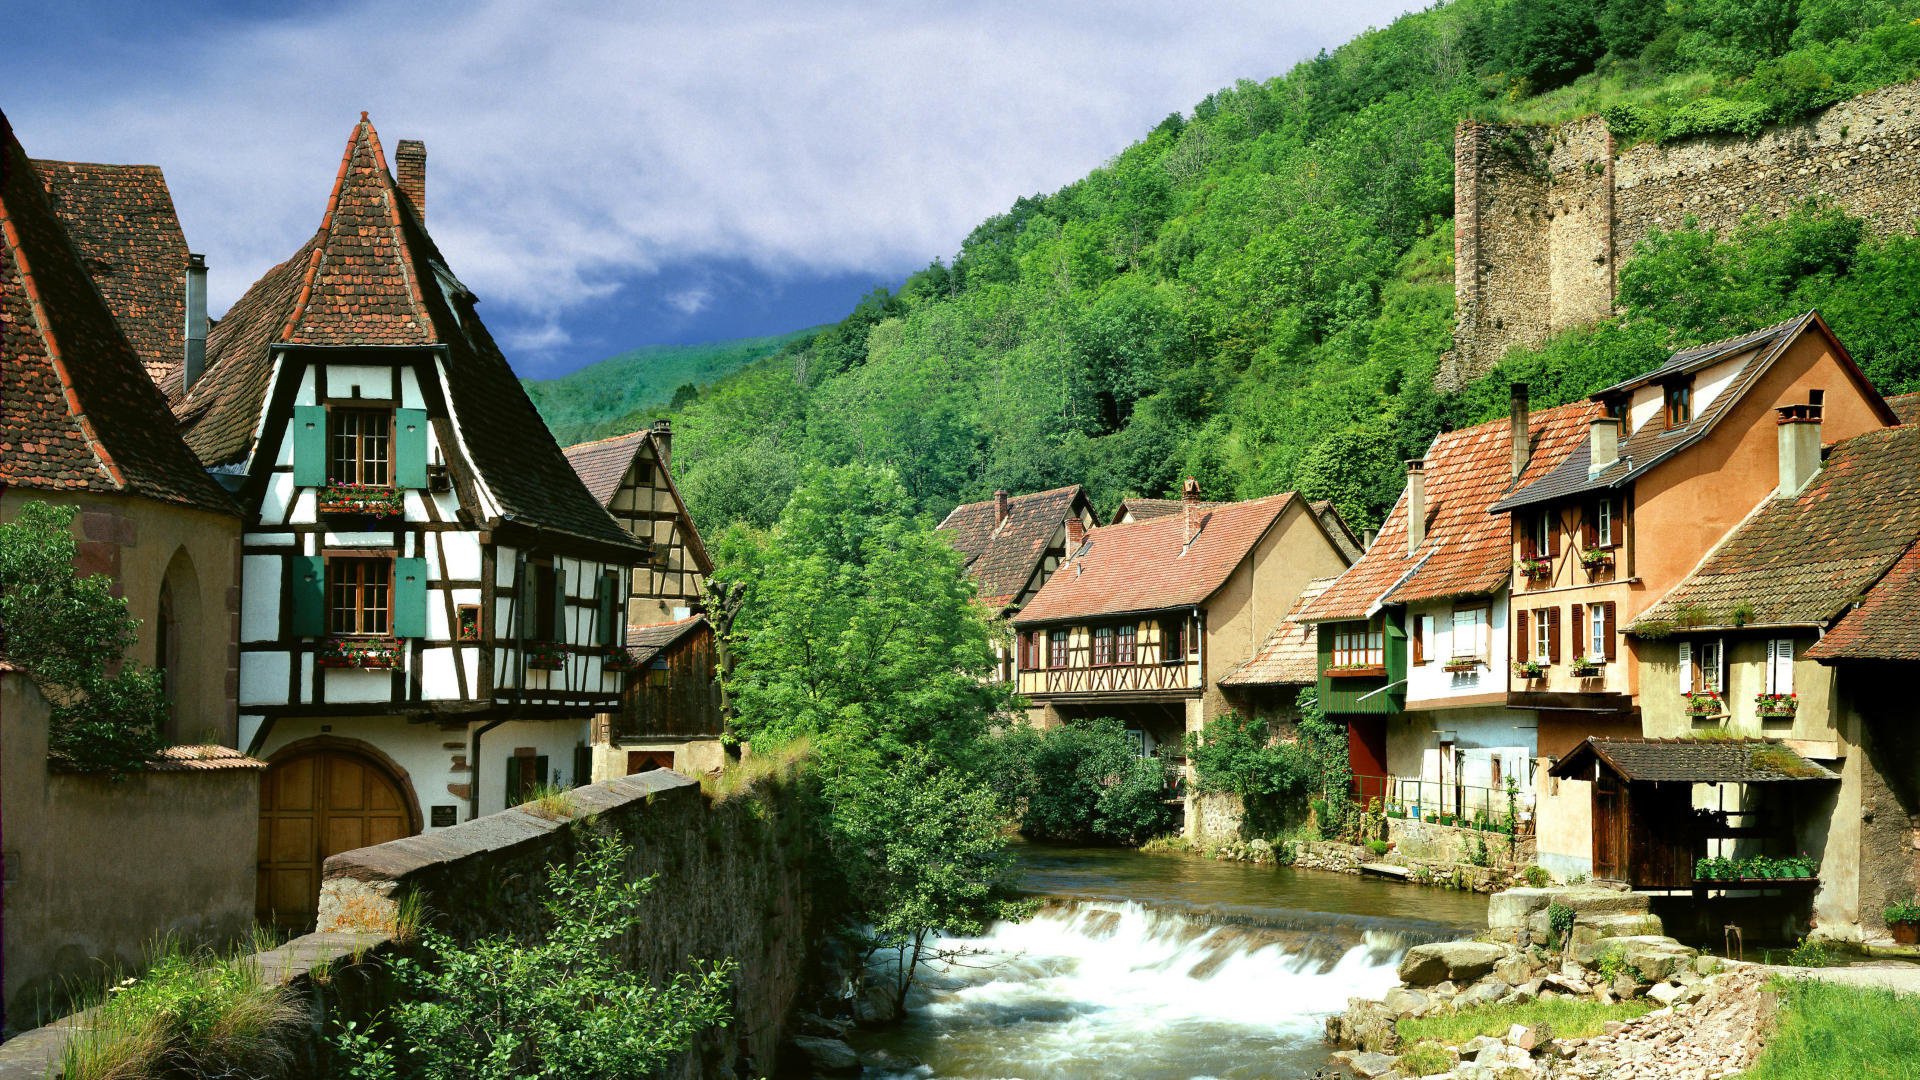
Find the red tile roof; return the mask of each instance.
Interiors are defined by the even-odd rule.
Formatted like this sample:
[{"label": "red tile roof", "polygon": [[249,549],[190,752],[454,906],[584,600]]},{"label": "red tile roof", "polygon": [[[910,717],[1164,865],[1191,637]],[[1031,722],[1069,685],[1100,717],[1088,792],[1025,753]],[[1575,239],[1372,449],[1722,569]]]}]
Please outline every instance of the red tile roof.
[{"label": "red tile roof", "polygon": [[1896,416],[1901,424],[1913,424],[1920,418],[1920,392],[1886,397],[1886,403]]},{"label": "red tile roof", "polygon": [[[567,447],[563,454],[588,491],[601,506],[608,507],[616,495],[627,472],[645,445],[655,442],[650,429],[643,430]],[[679,516],[676,528],[701,573],[712,575],[714,565],[672,477],[670,468],[662,467],[660,472],[673,499]],[[656,461],[668,460],[655,444],[654,457]]]},{"label": "red tile roof", "polygon": [[[1335,545],[1350,563],[1358,559],[1363,552],[1360,542],[1330,500],[1315,500],[1309,504]],[[1140,520],[1180,513],[1184,502],[1180,499],[1133,498],[1123,499],[1110,519],[1110,524],[1121,524],[1127,519]],[[1206,508],[1222,505],[1216,502],[1201,501],[1198,506]]]},{"label": "red tile roof", "polygon": [[687,618],[663,623],[627,626],[627,651],[636,663],[647,663],[691,635],[707,632],[708,621],[704,615],[694,615]]},{"label": "red tile roof", "polygon": [[1326,577],[1310,581],[1290,612],[1276,625],[1255,655],[1219,680],[1221,686],[1235,687],[1305,685],[1313,683],[1317,677],[1317,627],[1296,621],[1296,617],[1338,578]]},{"label": "red tile roof", "polygon": [[144,362],[148,373],[171,401],[178,398],[184,354],[185,284],[189,250],[165,179],[159,167],[35,160],[34,164],[55,211],[116,320]]},{"label": "red tile roof", "polygon": [[[1379,604],[1400,604],[1493,593],[1508,583],[1512,565],[1509,519],[1488,509],[1512,488],[1510,421],[1503,419],[1436,436],[1425,459],[1426,535],[1412,557],[1407,552],[1406,496],[1404,490],[1371,548],[1300,616],[1304,621],[1317,622],[1362,619]],[[1520,482],[1528,483],[1559,466],[1586,438],[1590,421],[1601,413],[1598,403],[1581,402],[1531,414],[1529,427],[1532,452]]]},{"label": "red tile roof", "polygon": [[187,426],[187,441],[209,466],[240,462],[251,453],[273,366],[272,345],[442,347],[454,415],[468,433],[464,447],[507,520],[627,549],[636,544],[583,487],[475,311],[476,299],[453,274],[389,171],[377,133],[364,115],[350,134],[320,228],[299,252],[259,280],[209,332],[207,370],[176,409]]},{"label": "red tile roof", "polygon": [[52,492],[85,491],[125,493],[226,514],[238,514],[238,508],[177,437],[168,405],[91,280],[49,202],[42,182],[0,113],[0,486]]},{"label": "red tile roof", "polygon": [[175,746],[161,749],[149,758],[148,768],[153,771],[197,771],[262,770],[267,767],[266,763],[251,757],[236,749],[211,744]]},{"label": "red tile roof", "polygon": [[1805,655],[1816,660],[1920,661],[1920,620],[1915,613],[1920,610],[1920,544],[1909,548],[1877,583],[1869,589],[1857,608],[1843,616]]},{"label": "red tile roof", "polygon": [[1629,630],[1653,627],[1694,629],[1781,626],[1825,626],[1879,579],[1920,534],[1920,428],[1903,426],[1865,433],[1834,445],[1820,471],[1795,499],[1769,498],[1717,546],[1690,575],[1644,611]]},{"label": "red tile roof", "polygon": [[1201,605],[1226,582],[1297,497],[1289,492],[1249,501],[1221,504],[1195,516],[1199,529],[1190,544],[1185,543],[1183,515],[1173,515],[1094,529],[1080,551],[1058,570],[1013,621],[1020,626],[1095,616],[1133,614]]},{"label": "red tile roof", "polygon": [[975,584],[980,600],[998,609],[1016,601],[1037,570],[1051,542],[1069,516],[1084,511],[1091,517],[1091,505],[1081,485],[1070,486],[1010,497],[1008,519],[998,523],[995,500],[964,504],[953,509],[937,527],[967,559],[967,573]]}]

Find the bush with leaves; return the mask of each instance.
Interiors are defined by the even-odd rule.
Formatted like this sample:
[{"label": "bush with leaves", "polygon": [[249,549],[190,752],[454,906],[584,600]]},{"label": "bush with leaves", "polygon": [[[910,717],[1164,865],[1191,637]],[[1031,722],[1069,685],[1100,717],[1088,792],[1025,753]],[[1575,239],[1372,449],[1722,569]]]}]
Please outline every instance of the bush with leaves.
[{"label": "bush with leaves", "polygon": [[113,582],[102,574],[79,578],[74,569],[76,546],[71,530],[76,508],[34,501],[23,504],[15,521],[0,525],[0,654],[29,673],[51,702],[49,753],[53,766],[76,771],[120,774],[143,767],[159,744],[168,710],[159,673],[125,658],[136,639],[137,621],[128,615],[126,600],[112,595]]},{"label": "bush with leaves", "polygon": [[1305,816],[1307,797],[1314,792],[1316,772],[1309,754],[1297,739],[1280,738],[1267,722],[1233,713],[1211,720],[1201,732],[1186,735],[1186,755],[1192,767],[1198,791],[1231,793],[1241,799],[1244,811],[1242,831],[1247,836],[1273,836],[1298,824]]},{"label": "bush with leaves", "polygon": [[732,960],[699,965],[659,986],[622,964],[620,941],[640,925],[642,902],[655,880],[630,876],[632,847],[612,834],[591,834],[574,861],[548,867],[545,932],[529,938],[502,936],[464,943],[430,927],[421,934],[422,959],[396,958],[392,975],[402,997],[382,1018],[383,1035],[358,1026],[337,1031],[331,1046],[349,1075],[383,1075],[431,1080],[529,1080],[536,1077],[599,1080],[653,1075],[688,1049],[703,1031],[730,1020]]},{"label": "bush with leaves", "polygon": [[1137,845],[1172,828],[1173,810],[1168,804],[1167,769],[1158,758],[1138,758],[1122,724],[1113,718],[1074,718],[1058,726],[1037,732],[1020,723],[986,741],[993,761],[1002,762],[996,767],[1013,770],[1020,780],[1005,785],[1018,790],[1021,831],[1032,838],[1058,842]]}]

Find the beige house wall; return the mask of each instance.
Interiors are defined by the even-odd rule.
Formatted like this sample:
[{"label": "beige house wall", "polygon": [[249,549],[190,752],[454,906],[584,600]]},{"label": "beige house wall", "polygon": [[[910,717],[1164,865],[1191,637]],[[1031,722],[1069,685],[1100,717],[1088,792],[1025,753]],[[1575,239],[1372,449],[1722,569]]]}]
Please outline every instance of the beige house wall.
[{"label": "beige house wall", "polygon": [[0,822],[4,822],[4,918],[5,1000],[8,1025],[15,1029],[31,1026],[42,1006],[71,982],[97,988],[111,969],[139,970],[152,943],[162,935],[175,935],[187,942],[224,946],[244,939],[253,926],[260,774],[258,768],[141,772],[116,783],[100,777],[50,773],[46,763],[48,707],[37,688],[23,674],[0,673]]},{"label": "beige house wall", "polygon": [[600,743],[593,746],[593,772],[591,782],[598,783],[630,775],[627,770],[629,751],[668,751],[674,754],[673,771],[697,779],[722,770],[726,763],[725,749],[717,737],[687,739],[630,739],[611,744]]}]

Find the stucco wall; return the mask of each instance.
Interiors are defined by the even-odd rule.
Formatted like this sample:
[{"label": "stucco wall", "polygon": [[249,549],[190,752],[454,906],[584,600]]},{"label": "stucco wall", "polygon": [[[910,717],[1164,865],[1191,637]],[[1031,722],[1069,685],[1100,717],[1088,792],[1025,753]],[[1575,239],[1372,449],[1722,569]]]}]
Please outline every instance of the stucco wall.
[{"label": "stucco wall", "polygon": [[1696,139],[1664,146],[1644,144],[1616,153],[1603,119],[1588,117],[1554,128],[1462,123],[1455,136],[1456,346],[1438,377],[1442,388],[1455,387],[1488,370],[1512,344],[1537,344],[1553,332],[1604,317],[1612,311],[1619,271],[1651,229],[1674,229],[1691,217],[1705,227],[1726,230],[1750,212],[1777,217],[1811,197],[1824,198],[1867,220],[1876,233],[1910,232],[1920,211],[1920,185],[1914,166],[1920,159],[1920,84],[1903,84],[1856,97],[1803,120],[1777,126],[1754,139],[1732,136]]},{"label": "stucco wall", "polygon": [[[1756,631],[1667,638],[1636,643],[1642,666],[1641,707],[1643,730],[1649,738],[1681,737],[1709,730],[1721,730],[1744,736],[1790,739],[1830,745],[1839,750],[1840,728],[1833,695],[1835,671],[1814,661],[1795,660],[1792,686],[1799,702],[1793,718],[1761,718],[1754,699],[1767,688],[1766,650],[1769,641],[1777,637],[1793,638],[1796,657],[1815,640],[1805,633]],[[1679,691],[1678,652],[1680,641],[1703,638],[1724,640],[1728,681],[1727,716],[1712,721],[1696,720],[1686,713],[1685,700]],[[1815,754],[1825,747],[1808,747]]]},{"label": "stucco wall", "polygon": [[[1340,573],[1347,565],[1297,497],[1267,534],[1208,602],[1204,660],[1207,684],[1198,723],[1233,710],[1234,706],[1217,682],[1220,677],[1239,666],[1263,644],[1268,634],[1292,607],[1310,580]],[[1190,710],[1189,731],[1196,727]]]},{"label": "stucco wall", "polygon": [[48,711],[43,696],[25,675],[0,673],[0,818],[5,865],[3,893],[6,1015],[12,1027],[30,1026],[46,993],[58,992],[69,979],[95,984],[110,967],[138,969],[155,938],[168,934],[224,946],[247,935],[253,923],[260,771],[256,768],[139,772],[117,783],[100,777],[50,773],[46,765]]}]

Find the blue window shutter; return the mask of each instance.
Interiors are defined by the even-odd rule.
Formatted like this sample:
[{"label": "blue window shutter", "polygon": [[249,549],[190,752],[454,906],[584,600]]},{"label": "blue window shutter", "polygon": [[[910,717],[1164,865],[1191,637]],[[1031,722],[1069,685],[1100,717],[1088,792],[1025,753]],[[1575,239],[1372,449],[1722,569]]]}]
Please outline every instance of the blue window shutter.
[{"label": "blue window shutter", "polygon": [[292,575],[291,590],[292,605],[291,634],[296,637],[318,637],[326,634],[325,603],[325,562],[322,556],[295,555],[288,558],[286,571]]},{"label": "blue window shutter", "polygon": [[428,415],[425,410],[401,408],[395,411],[395,481],[397,488],[426,488],[427,442]]},{"label": "blue window shutter", "polygon": [[322,406],[303,406],[294,407],[291,428],[293,447],[294,481],[296,485],[316,487],[325,485],[329,480],[326,442],[327,426],[327,410]]},{"label": "blue window shutter", "polygon": [[393,636],[400,638],[423,638],[427,636],[427,562],[420,558],[396,558],[394,566],[393,597]]}]

